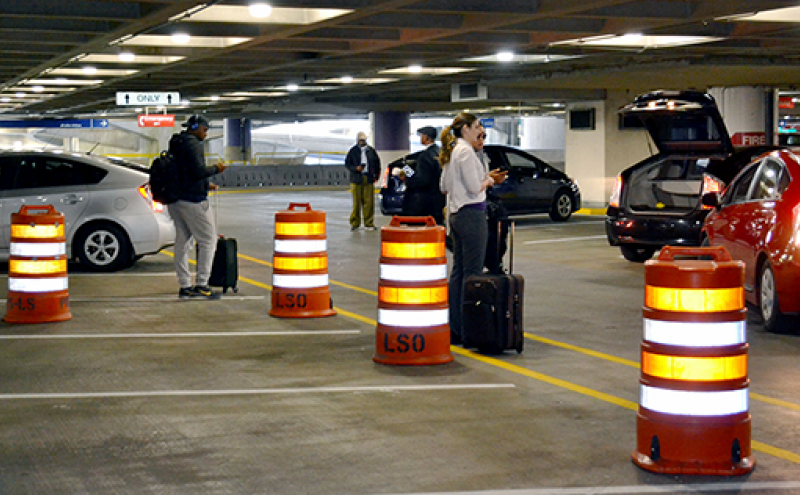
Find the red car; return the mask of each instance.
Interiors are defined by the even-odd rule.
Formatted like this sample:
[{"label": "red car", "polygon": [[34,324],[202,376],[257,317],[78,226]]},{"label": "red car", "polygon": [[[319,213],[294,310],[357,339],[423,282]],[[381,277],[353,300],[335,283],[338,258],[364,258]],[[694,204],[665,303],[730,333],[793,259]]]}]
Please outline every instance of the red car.
[{"label": "red car", "polygon": [[778,150],[761,156],[742,169],[721,195],[710,193],[703,196],[702,203],[715,208],[704,221],[702,245],[724,246],[734,258],[745,262],[745,292],[747,301],[760,309],[766,329],[770,331],[790,331],[798,327],[796,316],[800,311],[800,214],[800,158],[789,150]]}]

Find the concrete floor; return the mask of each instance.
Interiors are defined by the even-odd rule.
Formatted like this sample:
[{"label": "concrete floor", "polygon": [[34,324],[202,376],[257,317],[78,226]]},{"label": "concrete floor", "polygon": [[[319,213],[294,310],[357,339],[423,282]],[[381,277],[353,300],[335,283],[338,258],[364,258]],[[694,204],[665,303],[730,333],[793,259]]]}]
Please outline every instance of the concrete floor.
[{"label": "concrete floor", "polygon": [[[344,190],[296,191],[221,194],[219,218],[220,232],[239,240],[240,291],[217,301],[178,301],[171,255],[148,256],[126,271],[107,275],[86,274],[71,266],[70,295],[73,318],[64,323],[0,326],[0,494],[123,493],[193,494],[462,493],[564,494],[585,493],[800,493],[800,336],[767,334],[754,313],[749,320],[752,438],[757,467],[750,475],[734,478],[657,475],[638,469],[629,458],[635,446],[643,290],[643,266],[625,261],[605,240],[602,217],[576,216],[565,224],[552,223],[546,215],[518,220],[514,268],[526,277],[525,312],[526,352],[486,357],[453,346],[454,363],[435,366],[387,366],[374,363],[380,231],[349,231],[350,195]],[[327,213],[330,289],[338,316],[313,319],[275,319],[269,315],[274,213],[292,202],[308,202]],[[390,219],[378,215],[375,222],[384,226]]]}]

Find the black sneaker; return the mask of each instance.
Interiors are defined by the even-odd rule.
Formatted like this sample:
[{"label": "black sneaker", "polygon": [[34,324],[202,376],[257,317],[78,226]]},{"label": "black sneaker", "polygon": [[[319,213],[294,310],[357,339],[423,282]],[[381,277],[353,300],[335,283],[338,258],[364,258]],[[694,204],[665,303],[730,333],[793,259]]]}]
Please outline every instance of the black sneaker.
[{"label": "black sneaker", "polygon": [[181,299],[186,299],[192,297],[193,293],[193,287],[181,287],[179,291],[178,297]]},{"label": "black sneaker", "polygon": [[218,293],[215,293],[209,285],[202,286],[196,285],[190,289],[190,297],[193,298],[214,299],[218,299],[222,296]]}]

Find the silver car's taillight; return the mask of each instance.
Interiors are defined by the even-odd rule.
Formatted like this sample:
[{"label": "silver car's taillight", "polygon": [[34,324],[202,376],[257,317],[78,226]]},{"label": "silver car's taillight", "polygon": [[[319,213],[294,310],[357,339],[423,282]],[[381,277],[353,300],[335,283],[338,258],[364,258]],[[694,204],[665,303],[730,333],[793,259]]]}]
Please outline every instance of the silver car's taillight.
[{"label": "silver car's taillight", "polygon": [[149,184],[144,184],[138,188],[138,190],[143,198],[154,212],[161,213],[164,211],[164,205],[158,202],[153,199],[149,188]]}]

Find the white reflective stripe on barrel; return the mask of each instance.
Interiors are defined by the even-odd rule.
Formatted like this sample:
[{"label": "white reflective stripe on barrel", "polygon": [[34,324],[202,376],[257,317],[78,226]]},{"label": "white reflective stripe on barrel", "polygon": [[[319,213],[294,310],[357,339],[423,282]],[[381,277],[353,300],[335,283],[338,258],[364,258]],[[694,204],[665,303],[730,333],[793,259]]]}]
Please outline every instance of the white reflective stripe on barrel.
[{"label": "white reflective stripe on barrel", "polygon": [[274,250],[277,253],[315,253],[327,251],[327,240],[289,240],[275,239]]},{"label": "white reflective stripe on barrel", "polygon": [[640,389],[641,395],[641,406],[650,410],[666,414],[689,416],[723,416],[741,413],[748,411],[748,389],[742,389],[723,391],[693,391],[673,390],[641,385]]},{"label": "white reflective stripe on barrel", "polygon": [[329,279],[328,274],[320,275],[291,275],[273,274],[273,287],[290,288],[294,289],[301,288],[328,287],[329,283]]},{"label": "white reflective stripe on barrel", "polygon": [[9,291],[32,293],[41,293],[68,290],[68,277],[40,278],[23,278],[9,277]]},{"label": "white reflective stripe on barrel", "polygon": [[379,309],[378,314],[378,323],[382,325],[402,327],[423,327],[443,325],[448,323],[449,313],[448,309],[426,310],[395,310]]},{"label": "white reflective stripe on barrel", "polygon": [[644,340],[654,343],[690,347],[718,347],[742,344],[746,342],[746,325],[744,321],[698,323],[700,322],[678,322],[644,319]]},{"label": "white reflective stripe on barrel", "polygon": [[35,243],[13,242],[10,245],[10,256],[16,256],[35,257],[42,256],[58,256],[66,254],[66,246],[64,242],[54,243]]},{"label": "white reflective stripe on barrel", "polygon": [[446,264],[427,265],[398,265],[380,264],[380,277],[382,280],[406,282],[426,282],[447,279],[447,268]]}]

